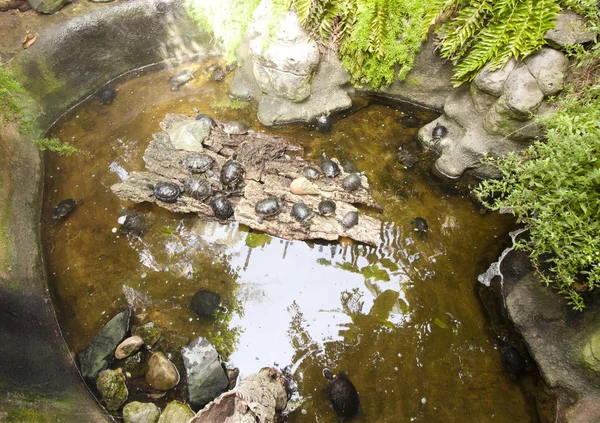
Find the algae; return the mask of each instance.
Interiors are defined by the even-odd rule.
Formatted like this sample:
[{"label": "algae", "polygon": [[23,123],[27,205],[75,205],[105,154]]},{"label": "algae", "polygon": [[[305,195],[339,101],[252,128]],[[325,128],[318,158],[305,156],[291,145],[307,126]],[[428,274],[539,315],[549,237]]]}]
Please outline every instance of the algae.
[{"label": "algae", "polygon": [[246,238],[245,242],[247,246],[251,248],[262,247],[270,243],[272,239],[272,237],[268,235],[261,233],[249,233]]}]

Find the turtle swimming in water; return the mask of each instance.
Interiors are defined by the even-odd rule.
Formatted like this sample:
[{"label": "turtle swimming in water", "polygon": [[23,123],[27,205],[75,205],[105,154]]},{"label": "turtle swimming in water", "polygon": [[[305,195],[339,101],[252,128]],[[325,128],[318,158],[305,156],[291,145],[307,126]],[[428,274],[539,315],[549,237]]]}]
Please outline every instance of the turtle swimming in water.
[{"label": "turtle swimming in water", "polygon": [[341,171],[337,163],[329,159],[325,153],[323,153],[323,159],[321,163],[321,169],[326,178],[334,177],[340,175]]},{"label": "turtle swimming in water", "polygon": [[234,209],[232,204],[229,200],[227,196],[222,194],[218,194],[213,197],[210,202],[211,207],[215,216],[220,220],[226,220],[231,217],[234,213]]},{"label": "turtle swimming in water", "polygon": [[186,69],[182,71],[169,78],[169,82],[171,85],[171,91],[178,91],[180,87],[186,84],[195,78],[194,74],[192,69]]},{"label": "turtle swimming in water", "polygon": [[255,212],[259,217],[258,222],[262,223],[265,218],[273,217],[281,212],[283,205],[283,201],[285,197],[285,193],[279,197],[271,196],[257,202],[255,206]]},{"label": "turtle swimming in water", "polygon": [[323,374],[327,379],[327,392],[333,408],[338,414],[345,417],[349,417],[353,416],[358,412],[360,403],[358,393],[352,383],[347,376],[345,372],[339,372],[335,377],[330,370],[326,368],[323,370]]},{"label": "turtle swimming in water", "polygon": [[343,217],[340,222],[345,229],[349,229],[353,227],[358,224],[359,220],[359,217],[358,212],[354,211],[348,211]]},{"label": "turtle swimming in water", "polygon": [[201,289],[195,293],[190,303],[190,309],[195,312],[198,316],[203,318],[210,317],[214,316],[219,310],[224,311],[225,309],[221,305],[221,299],[220,295],[214,292],[205,289]]},{"label": "turtle swimming in water", "polygon": [[336,204],[334,201],[327,199],[321,201],[318,205],[318,210],[320,215],[326,217],[330,216],[334,214],[336,209]]},{"label": "turtle swimming in water", "polygon": [[195,174],[207,172],[213,165],[215,161],[210,155],[199,153],[192,153],[184,158],[182,161],[182,164],[190,173]]},{"label": "turtle swimming in water", "polygon": [[158,200],[167,203],[175,203],[181,195],[183,191],[180,186],[171,182],[167,182],[161,181],[154,185],[148,185],[148,188],[154,191],[149,195],[154,197]]},{"label": "turtle swimming in water", "polygon": [[62,200],[53,210],[52,215],[53,219],[60,220],[64,219],[75,209],[78,204],[77,200],[71,199]]},{"label": "turtle swimming in water", "polygon": [[296,221],[305,224],[314,217],[314,213],[304,202],[300,201],[292,205],[291,215]]},{"label": "turtle swimming in water", "polygon": [[119,226],[119,232],[136,236],[140,237],[143,236],[146,231],[146,223],[145,218],[143,214],[138,212],[129,212],[124,216],[119,217],[120,228]]},{"label": "turtle swimming in water", "polygon": [[304,177],[312,181],[316,180],[321,176],[321,172],[317,169],[316,168],[311,166],[308,166],[304,168],[302,172]]},{"label": "turtle swimming in water", "polygon": [[440,123],[438,122],[432,131],[432,137],[434,141],[438,141],[445,137],[447,135],[448,131],[446,127],[442,125],[438,124]]},{"label": "turtle swimming in water", "polygon": [[331,120],[329,116],[329,113],[324,113],[318,117],[316,121],[319,132],[323,133],[327,133],[331,131],[333,126]]},{"label": "turtle swimming in water", "polygon": [[100,92],[98,96],[101,103],[101,104],[106,105],[110,105],[115,99],[117,95],[117,91],[114,87],[110,86],[108,86],[103,88]]},{"label": "turtle swimming in water", "polygon": [[362,186],[361,175],[357,173],[352,173],[348,175],[342,180],[342,186],[346,192],[352,192],[356,190]]},{"label": "turtle swimming in water", "polygon": [[230,190],[236,190],[239,184],[243,181],[245,174],[245,170],[241,163],[237,159],[237,153],[234,153],[231,159],[226,162],[223,166],[221,170],[220,177],[220,181],[224,188]]},{"label": "turtle swimming in water", "polygon": [[205,179],[197,177],[193,177],[184,181],[184,191],[191,197],[199,201],[203,201],[213,195],[213,190],[211,184]]},{"label": "turtle swimming in water", "polygon": [[425,219],[420,217],[417,217],[411,221],[411,225],[412,225],[414,231],[418,233],[420,235],[425,235],[429,228],[427,223]]}]

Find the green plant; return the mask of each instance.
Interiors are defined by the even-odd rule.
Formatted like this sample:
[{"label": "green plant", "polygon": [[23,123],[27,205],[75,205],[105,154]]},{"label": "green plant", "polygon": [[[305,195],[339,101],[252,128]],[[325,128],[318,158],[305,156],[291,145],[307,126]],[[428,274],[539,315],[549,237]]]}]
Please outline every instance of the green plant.
[{"label": "green plant", "polygon": [[559,110],[551,116],[539,119],[546,129],[546,141],[536,142],[522,154],[512,154],[500,159],[487,158],[486,162],[497,166],[503,175],[500,179],[484,181],[476,191],[479,198],[492,210],[509,209],[529,230],[529,236],[519,241],[516,247],[528,252],[541,277],[546,284],[554,286],[576,310],[582,310],[585,306],[581,293],[600,287],[600,119],[600,43],[591,50],[576,49],[579,62],[579,75],[557,103]]},{"label": "green plant", "polygon": [[23,134],[31,137],[40,150],[48,150],[63,155],[70,155],[79,150],[67,143],[63,143],[57,138],[42,138],[33,118],[27,111],[26,104],[31,101],[28,97],[26,92],[8,69],[0,66],[0,126],[11,124],[15,124],[19,126],[19,131]]},{"label": "green plant", "polygon": [[412,68],[414,59],[420,48],[423,33],[428,25],[424,18],[429,11],[429,3],[417,0],[292,0],[291,5],[297,12],[301,23],[317,38],[322,46],[338,51],[344,67],[350,72],[353,84],[367,84],[373,88],[378,89],[393,82],[395,72],[398,66],[398,77],[401,81]]}]

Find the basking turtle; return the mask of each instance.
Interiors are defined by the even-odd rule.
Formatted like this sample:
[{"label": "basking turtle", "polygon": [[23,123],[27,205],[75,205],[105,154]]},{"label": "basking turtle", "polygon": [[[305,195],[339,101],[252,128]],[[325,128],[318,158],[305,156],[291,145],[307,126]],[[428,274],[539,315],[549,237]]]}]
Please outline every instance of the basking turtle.
[{"label": "basking turtle", "polygon": [[339,372],[335,377],[328,368],[323,370],[323,375],[328,379],[327,386],[327,392],[333,408],[339,415],[346,417],[350,417],[356,414],[359,409],[359,396],[354,386],[347,376],[345,372]]},{"label": "basking turtle", "polygon": [[75,208],[78,204],[77,200],[71,199],[62,200],[53,210],[52,215],[53,219],[60,220],[65,219]]},{"label": "basking turtle", "polygon": [[213,197],[210,202],[211,207],[215,216],[220,220],[226,220],[232,216],[234,212],[233,206],[226,195],[218,194]]},{"label": "basking turtle", "polygon": [[348,211],[343,217],[340,222],[345,229],[349,229],[353,227],[358,224],[359,221],[359,217],[358,212],[354,211]]},{"label": "basking turtle", "polygon": [[210,155],[199,153],[193,153],[188,155],[182,160],[182,164],[190,173],[195,174],[203,173],[209,170],[213,165],[215,161]]},{"label": "basking turtle", "polygon": [[249,130],[249,126],[244,123],[239,121],[231,121],[223,124],[223,131],[228,134],[231,135],[240,135],[247,134]]},{"label": "basking turtle", "polygon": [[356,190],[362,186],[361,177],[361,175],[357,173],[352,173],[348,175],[342,180],[342,186],[346,192],[352,192]]},{"label": "basking turtle", "polygon": [[280,213],[282,209],[283,205],[283,201],[285,197],[285,193],[279,197],[271,196],[257,202],[255,206],[255,212],[259,217],[258,222],[261,223],[263,222],[264,218],[272,217]]},{"label": "basking turtle", "polygon": [[170,182],[165,182],[161,181],[154,185],[148,185],[148,188],[154,191],[149,195],[154,197],[158,200],[167,203],[175,203],[182,194],[182,190],[180,186],[174,183]]},{"label": "basking turtle", "polygon": [[245,175],[245,170],[241,163],[237,159],[237,153],[234,153],[231,159],[226,162],[223,166],[220,173],[220,181],[224,188],[230,190],[235,190],[242,181]]},{"label": "basking turtle", "polygon": [[417,217],[411,221],[411,227],[412,225],[414,231],[421,235],[425,234],[427,232],[429,228],[427,223],[425,219],[420,217]]},{"label": "basking turtle", "polygon": [[213,195],[213,190],[211,184],[205,179],[197,177],[193,177],[184,181],[184,191],[191,197],[199,201],[203,201]]},{"label": "basking turtle", "polygon": [[318,205],[318,210],[320,215],[326,217],[330,216],[334,214],[336,210],[336,204],[334,201],[327,199],[321,201]]},{"label": "basking turtle", "polygon": [[316,180],[321,176],[321,172],[316,168],[311,166],[308,166],[304,168],[302,172],[304,177],[312,181]]},{"label": "basking turtle", "polygon": [[169,82],[171,85],[171,91],[178,91],[180,87],[186,84],[195,78],[193,71],[193,69],[186,69],[182,71],[169,78]]},{"label": "basking turtle", "polygon": [[107,86],[102,89],[99,94],[99,99],[102,104],[106,105],[110,105],[115,99],[117,95],[117,91],[114,87],[110,86]]},{"label": "basking turtle", "polygon": [[323,153],[323,159],[321,163],[321,169],[326,178],[338,176],[341,172],[341,171],[337,163],[327,158],[327,154]]},{"label": "basking turtle", "polygon": [[329,113],[325,113],[317,117],[317,127],[319,131],[319,132],[326,133],[330,132],[332,129],[332,122],[329,116]]},{"label": "basking turtle", "polygon": [[310,219],[314,217],[314,213],[304,202],[300,201],[292,205],[291,215],[295,220],[301,223],[306,224]]},{"label": "basking turtle", "polygon": [[217,126],[217,122],[210,116],[206,114],[200,113],[200,112],[197,108],[193,108],[193,110],[196,114],[195,116],[195,120],[199,120],[200,121],[205,120],[209,123],[211,127]]},{"label": "basking turtle", "polygon": [[432,131],[432,137],[434,141],[438,141],[445,137],[447,135],[448,131],[446,127],[442,125],[438,124],[440,123],[438,122]]}]

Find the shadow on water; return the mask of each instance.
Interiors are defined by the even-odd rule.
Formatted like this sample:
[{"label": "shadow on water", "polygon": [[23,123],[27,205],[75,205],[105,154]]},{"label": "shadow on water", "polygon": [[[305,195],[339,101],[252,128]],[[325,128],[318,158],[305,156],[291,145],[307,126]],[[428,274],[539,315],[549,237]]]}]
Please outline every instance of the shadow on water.
[{"label": "shadow on water", "polygon": [[[437,117],[432,112],[408,106],[402,107],[362,98],[353,113],[337,117],[332,132],[323,135],[310,125],[289,125],[268,130],[303,144],[308,157],[318,161],[323,152],[368,175],[378,200],[384,205],[382,239],[376,248],[342,240],[338,243],[287,241],[255,233],[234,223],[226,225],[203,222],[194,216],[175,215],[151,205],[122,203],[109,189],[120,177],[109,169],[143,170],[142,152],[167,112],[191,114],[194,107],[222,121],[239,119],[258,131],[267,131],[257,121],[254,107],[228,98],[226,92],[232,73],[221,83],[210,81],[205,70],[210,63],[180,65],[180,69],[195,66],[198,78],[174,92],[166,80],[179,69],[137,73],[118,84],[117,98],[109,107],[92,98],[55,125],[50,134],[72,143],[86,153],[68,158],[46,155],[44,240],[52,293],[66,341],[75,352],[80,352],[111,317],[126,306],[122,284],[147,293],[151,302],[135,314],[142,321],[154,321],[176,348],[197,336],[207,336],[227,361],[247,375],[273,363],[291,369],[297,386],[289,422],[338,422],[327,402],[322,371],[325,365],[335,372],[345,369],[360,393],[362,413],[354,422],[448,422],[468,420],[486,422],[537,421],[532,405],[503,370],[497,342],[486,332],[486,321],[475,294],[476,276],[497,256],[512,220],[497,214],[482,215],[458,187],[439,182],[430,175],[432,156],[416,144],[417,127]],[[201,319],[189,308],[190,299],[199,288],[219,293],[226,309],[213,320]],[[126,236],[115,230],[125,210],[143,212],[150,228],[142,238]],[[48,218],[53,207],[66,197],[84,201],[63,223]],[[397,162],[396,153],[401,146],[416,157],[417,164],[408,170]],[[410,223],[417,217],[425,218],[430,230],[420,236]]]}]

